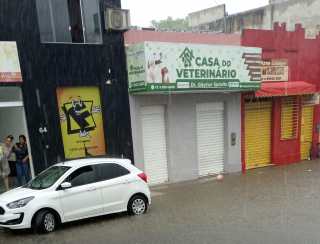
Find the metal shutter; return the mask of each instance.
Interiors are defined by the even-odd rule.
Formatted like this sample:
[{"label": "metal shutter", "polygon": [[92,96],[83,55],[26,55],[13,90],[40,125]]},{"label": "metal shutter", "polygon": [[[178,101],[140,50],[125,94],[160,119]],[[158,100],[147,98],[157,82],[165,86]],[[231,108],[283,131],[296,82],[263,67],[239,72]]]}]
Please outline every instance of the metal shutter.
[{"label": "metal shutter", "polygon": [[165,130],[164,106],[149,106],[147,107],[141,107],[142,123],[143,143],[145,171],[148,177],[148,181],[150,185],[158,184],[163,183],[168,181],[167,154]]},{"label": "metal shutter", "polygon": [[299,105],[297,99],[297,97],[285,97],[281,99],[281,140],[288,140],[297,138],[298,124],[299,112]]},{"label": "metal shutter", "polygon": [[271,159],[271,127],[272,105],[272,101],[255,100],[257,101],[247,101],[245,104],[245,159],[246,169],[250,169],[255,168],[262,167],[270,165]]},{"label": "metal shutter", "polygon": [[301,126],[301,133],[300,146],[301,160],[306,160],[310,158],[310,154],[312,146],[313,128],[314,105],[315,104],[309,101],[313,97],[304,96],[302,100],[302,105]]},{"label": "metal shutter", "polygon": [[205,176],[211,174],[218,174],[223,172],[224,152],[224,103],[204,103],[202,104],[197,104],[196,110],[197,116],[197,137],[198,151],[199,173],[200,176]]}]

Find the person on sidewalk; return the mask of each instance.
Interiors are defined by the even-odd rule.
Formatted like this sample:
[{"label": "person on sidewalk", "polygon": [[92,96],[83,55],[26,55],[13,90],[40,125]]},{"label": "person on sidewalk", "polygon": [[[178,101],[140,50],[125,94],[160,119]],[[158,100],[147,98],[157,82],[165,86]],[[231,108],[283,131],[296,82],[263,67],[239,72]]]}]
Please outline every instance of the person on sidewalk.
[{"label": "person on sidewalk", "polygon": [[24,135],[20,135],[19,138],[19,143],[16,144],[13,149],[16,155],[16,166],[17,178],[19,186],[21,186],[25,184],[30,180],[29,167],[29,157],[27,145],[26,141],[26,137]]},{"label": "person on sidewalk", "polygon": [[10,174],[8,178],[9,178],[9,188],[15,188],[16,184],[16,156],[12,149],[14,145],[14,139],[13,135],[10,135],[6,138],[10,138],[11,140],[10,146],[11,150],[11,152],[8,158],[8,161],[10,169]]},{"label": "person on sidewalk", "polygon": [[1,178],[2,178],[4,183],[5,189],[7,192],[9,189],[9,180],[8,176],[10,175],[10,169],[8,159],[9,159],[11,154],[12,154],[12,140],[10,136],[7,136],[5,139],[4,143],[1,143],[0,146],[0,172]]}]

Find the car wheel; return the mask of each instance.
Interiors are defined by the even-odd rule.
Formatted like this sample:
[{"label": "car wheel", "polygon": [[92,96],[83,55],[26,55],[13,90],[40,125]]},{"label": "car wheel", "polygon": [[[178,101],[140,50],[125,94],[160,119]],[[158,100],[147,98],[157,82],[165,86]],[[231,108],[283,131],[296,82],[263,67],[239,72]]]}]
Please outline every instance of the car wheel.
[{"label": "car wheel", "polygon": [[34,220],[33,229],[38,233],[48,233],[52,232],[56,229],[57,221],[55,214],[48,210],[41,210],[41,211],[37,213]]},{"label": "car wheel", "polygon": [[144,196],[140,195],[134,195],[130,200],[128,204],[128,210],[129,214],[134,215],[140,215],[145,214],[148,208],[148,202],[146,198]]}]

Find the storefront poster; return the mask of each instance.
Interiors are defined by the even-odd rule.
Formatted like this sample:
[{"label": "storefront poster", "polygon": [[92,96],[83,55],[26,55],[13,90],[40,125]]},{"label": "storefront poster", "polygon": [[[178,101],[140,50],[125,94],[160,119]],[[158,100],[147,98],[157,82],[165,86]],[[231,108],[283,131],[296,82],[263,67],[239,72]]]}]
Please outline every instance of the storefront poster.
[{"label": "storefront poster", "polygon": [[100,95],[98,87],[66,87],[57,89],[57,94],[59,110],[61,130],[65,155],[66,159],[105,155],[106,151],[104,136],[102,112],[101,106]]},{"label": "storefront poster", "polygon": [[286,59],[272,59],[268,60],[263,60],[262,65],[262,81],[266,82],[271,81],[288,81],[288,70],[289,72],[288,64],[288,60]]},{"label": "storefront poster", "polygon": [[261,81],[261,48],[256,48],[233,46],[226,46],[195,44],[173,43],[148,42],[127,46],[127,61],[129,84],[129,88],[130,92],[178,91],[199,90],[255,90],[259,89]]},{"label": "storefront poster", "polygon": [[0,82],[22,82],[22,77],[21,73],[19,60],[16,42],[0,42]]}]

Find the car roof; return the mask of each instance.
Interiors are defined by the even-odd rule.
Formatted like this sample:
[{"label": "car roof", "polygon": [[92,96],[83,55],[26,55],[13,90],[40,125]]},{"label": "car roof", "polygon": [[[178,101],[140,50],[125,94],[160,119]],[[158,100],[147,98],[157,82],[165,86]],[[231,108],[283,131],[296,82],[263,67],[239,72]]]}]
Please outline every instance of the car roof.
[{"label": "car roof", "polygon": [[126,164],[130,164],[131,166],[131,162],[129,159],[117,158],[87,158],[85,159],[79,159],[67,161],[55,164],[55,166],[61,166],[76,167],[80,167],[88,165],[103,163],[113,163]]}]

